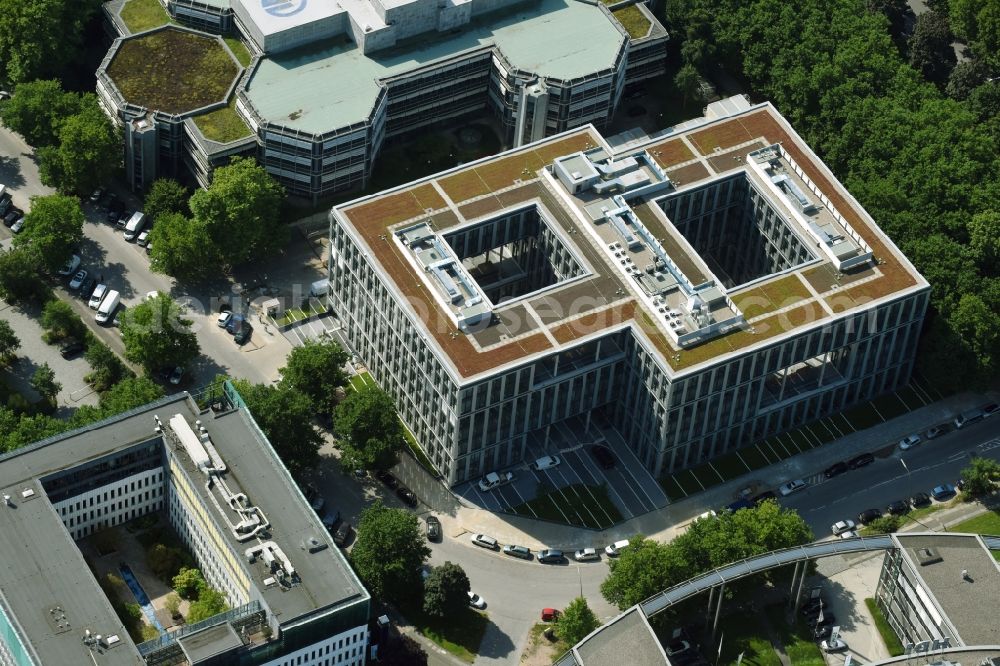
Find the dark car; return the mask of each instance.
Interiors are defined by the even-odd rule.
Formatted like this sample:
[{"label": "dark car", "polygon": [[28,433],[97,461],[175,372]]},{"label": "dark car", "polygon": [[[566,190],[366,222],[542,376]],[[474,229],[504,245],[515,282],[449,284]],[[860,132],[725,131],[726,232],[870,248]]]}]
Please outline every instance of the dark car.
[{"label": "dark car", "polygon": [[821,624],[814,627],[813,632],[814,640],[824,640],[829,638],[832,632],[832,625],[826,624]]},{"label": "dark car", "polygon": [[562,551],[553,549],[540,550],[537,556],[537,560],[541,563],[556,563],[563,562],[565,559]]},{"label": "dark car", "polygon": [[91,204],[97,204],[103,197],[105,192],[105,188],[99,187],[90,195],[89,200]]},{"label": "dark car", "polygon": [[913,507],[917,507],[929,505],[931,502],[931,498],[929,494],[922,492],[914,494],[910,501]]},{"label": "dark car", "polygon": [[236,332],[234,335],[234,342],[238,345],[242,345],[246,343],[251,339],[253,331],[253,327],[246,321]]},{"label": "dark car", "polygon": [[768,490],[757,495],[753,497],[751,501],[755,505],[759,505],[765,501],[771,499],[776,499],[776,494],[772,491]]},{"label": "dark car", "polygon": [[23,217],[23,212],[21,209],[14,207],[9,210],[4,217],[3,220],[5,226],[10,227],[14,224],[15,221]]},{"label": "dark car", "polygon": [[60,354],[65,359],[73,358],[85,350],[86,346],[82,341],[71,341],[60,347]]},{"label": "dark car", "polygon": [[235,334],[240,326],[242,326],[246,321],[246,316],[239,313],[233,313],[231,317],[228,320],[225,327],[227,332],[231,334]]},{"label": "dark car", "polygon": [[815,620],[815,622],[817,627],[834,627],[837,623],[837,619],[834,613],[830,612],[825,608],[821,619],[818,615]]},{"label": "dark car", "polygon": [[858,522],[861,524],[866,525],[882,517],[882,512],[878,509],[872,508],[861,512],[858,516]]},{"label": "dark car", "polygon": [[351,535],[352,529],[351,524],[345,521],[339,527],[334,535],[333,539],[335,544],[340,547],[344,547]]},{"label": "dark car", "polygon": [[835,477],[848,471],[849,467],[845,462],[838,462],[825,469],[824,474],[825,478],[830,479]]},{"label": "dark car", "polygon": [[980,408],[983,412],[986,417],[988,417],[1000,411],[1000,403],[992,402],[985,405]]},{"label": "dark car", "polygon": [[890,503],[887,508],[887,513],[891,515],[902,515],[908,512],[910,509],[909,503],[902,500],[898,500]]},{"label": "dark car", "polygon": [[603,469],[611,469],[615,467],[616,463],[616,458],[609,448],[598,445],[590,446],[590,451],[592,455],[597,461]]},{"label": "dark car", "polygon": [[954,486],[946,483],[935,487],[931,492],[931,496],[938,501],[943,501],[955,495],[956,494],[956,490]]},{"label": "dark car", "polygon": [[79,294],[82,299],[89,299],[97,285],[97,279],[93,277],[88,277],[83,283],[80,288]]},{"label": "dark car", "polygon": [[398,482],[392,474],[383,470],[375,472],[375,477],[389,488],[394,489],[398,486]]},{"label": "dark car", "polygon": [[400,485],[396,490],[396,495],[406,504],[412,507],[416,507],[418,502],[414,493],[404,486]]},{"label": "dark car", "polygon": [[804,602],[800,608],[801,613],[806,616],[818,614],[823,605],[822,599],[818,597],[814,597]]},{"label": "dark car", "polygon": [[848,465],[849,469],[854,470],[858,469],[874,462],[874,456],[870,453],[865,453],[857,456],[848,461]]},{"label": "dark car", "polygon": [[438,518],[432,515],[426,517],[425,521],[426,523],[426,536],[429,541],[438,541],[441,537],[441,524]]}]

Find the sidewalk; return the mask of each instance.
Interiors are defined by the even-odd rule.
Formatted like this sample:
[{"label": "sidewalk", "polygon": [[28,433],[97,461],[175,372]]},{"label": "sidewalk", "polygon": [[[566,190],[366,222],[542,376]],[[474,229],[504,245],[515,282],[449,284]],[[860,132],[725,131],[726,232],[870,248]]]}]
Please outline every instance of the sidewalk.
[{"label": "sidewalk", "polygon": [[725,506],[738,497],[740,489],[759,483],[761,490],[773,488],[790,479],[806,477],[819,473],[832,464],[865,452],[878,453],[894,449],[896,442],[903,437],[952,418],[957,414],[983,403],[983,395],[963,393],[913,411],[879,425],[852,434],[765,468],[757,470],[655,511],[637,517],[601,532],[492,512],[472,507],[461,501],[442,502],[440,496],[448,493],[435,493],[436,499],[427,498],[433,510],[441,513],[440,518],[445,531],[452,539],[468,533],[487,533],[502,543],[516,543],[533,549],[552,548],[570,551],[586,547],[602,548],[606,544],[641,533],[659,541],[668,541],[676,536],[687,522],[707,509]]}]

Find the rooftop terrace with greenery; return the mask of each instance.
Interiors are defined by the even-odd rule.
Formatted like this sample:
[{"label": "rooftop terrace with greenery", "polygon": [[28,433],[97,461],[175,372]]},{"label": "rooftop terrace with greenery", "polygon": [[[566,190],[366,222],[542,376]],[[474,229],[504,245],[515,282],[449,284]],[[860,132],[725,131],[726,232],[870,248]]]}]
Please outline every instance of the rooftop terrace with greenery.
[{"label": "rooftop terrace with greenery", "polygon": [[152,33],[124,40],[108,66],[107,73],[127,101],[150,109],[175,114],[187,112],[225,99],[230,88],[240,71],[240,67],[226,49],[220,39],[201,35],[172,27]]},{"label": "rooftop terrace with greenery", "polygon": [[195,117],[194,122],[205,137],[210,140],[220,143],[228,143],[244,137],[250,136],[251,132],[249,128],[236,112],[234,106],[235,96],[227,106]]}]

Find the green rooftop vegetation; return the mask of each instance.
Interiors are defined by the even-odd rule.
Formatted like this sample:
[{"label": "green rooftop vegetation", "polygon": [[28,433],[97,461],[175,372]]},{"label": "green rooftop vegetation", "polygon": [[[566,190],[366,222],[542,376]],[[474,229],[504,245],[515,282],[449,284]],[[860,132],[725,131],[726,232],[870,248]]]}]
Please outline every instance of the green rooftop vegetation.
[{"label": "green rooftop vegetation", "polygon": [[241,66],[246,67],[250,64],[252,57],[250,52],[246,45],[237,38],[230,36],[225,36],[224,40],[239,62]]},{"label": "green rooftop vegetation", "polygon": [[629,5],[629,6],[614,10],[612,13],[618,21],[633,39],[641,38],[646,36],[650,30],[651,24],[650,20],[641,12],[637,5]]},{"label": "green rooftop vegetation", "polygon": [[239,71],[238,66],[216,39],[172,28],[124,41],[108,67],[108,73],[127,101],[151,109],[175,114],[193,110],[224,99]]},{"label": "green rooftop vegetation", "polygon": [[170,23],[170,18],[163,6],[156,0],[128,0],[121,9],[120,16],[132,33],[138,33]]},{"label": "green rooftop vegetation", "polygon": [[251,135],[249,128],[235,111],[235,95],[229,105],[208,113],[195,117],[194,121],[206,139],[220,143],[227,143]]}]

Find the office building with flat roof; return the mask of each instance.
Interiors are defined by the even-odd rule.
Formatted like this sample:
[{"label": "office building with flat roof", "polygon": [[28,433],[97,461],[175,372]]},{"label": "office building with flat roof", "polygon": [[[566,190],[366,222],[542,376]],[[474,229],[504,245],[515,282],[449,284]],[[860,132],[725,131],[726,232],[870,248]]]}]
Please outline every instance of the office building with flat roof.
[{"label": "office building with flat roof", "polygon": [[[186,394],[169,397],[135,410],[0,456],[0,534],[0,556],[6,564],[0,570],[0,664],[18,666],[64,664],[201,664],[234,663],[276,666],[364,664],[368,636],[369,596],[234,391],[228,386],[214,409],[202,409]],[[207,583],[224,594],[231,610],[136,645],[130,638],[76,542],[92,534],[160,510],[194,555]]]},{"label": "office building with flat roof", "polygon": [[[253,154],[292,194],[313,199],[366,185],[384,142],[451,119],[488,112],[496,119],[503,142],[516,146],[587,124],[602,127],[611,120],[627,88],[664,73],[667,34],[643,2],[610,9],[603,3],[583,0],[392,0],[342,0],[338,2],[235,0],[213,9],[221,16],[217,27],[191,16],[189,4],[168,0],[167,6],[177,20],[209,32],[235,31],[242,35],[254,58],[241,70],[238,84],[202,105],[187,104],[180,110],[162,109],[121,84],[139,64],[183,55],[180,48],[122,64],[125,50],[152,42],[150,33],[130,34],[118,1],[105,4],[105,12],[118,37],[97,74],[99,95],[107,112],[122,126],[141,118],[173,143],[126,141],[126,164],[143,163],[146,170],[129,180],[139,190],[148,185],[155,164],[168,176],[184,165],[203,186],[209,180],[211,169],[235,154]],[[188,86],[177,80],[177,96],[187,99]],[[194,65],[190,77],[216,70]]]},{"label": "office building with flat roof", "polygon": [[907,383],[928,298],[928,284],[773,107],[736,98],[710,105],[705,116],[653,138],[608,142],[590,125],[334,208],[331,213],[330,304],[342,321],[349,344],[398,403],[402,416],[451,485],[555,451],[547,429],[563,421],[613,428],[654,477],[693,466],[736,448],[798,426]]}]

